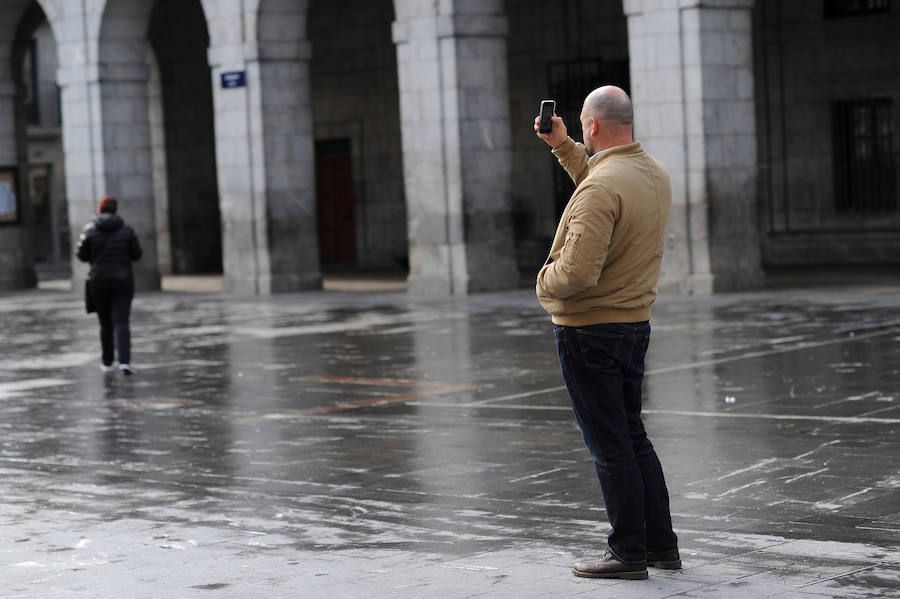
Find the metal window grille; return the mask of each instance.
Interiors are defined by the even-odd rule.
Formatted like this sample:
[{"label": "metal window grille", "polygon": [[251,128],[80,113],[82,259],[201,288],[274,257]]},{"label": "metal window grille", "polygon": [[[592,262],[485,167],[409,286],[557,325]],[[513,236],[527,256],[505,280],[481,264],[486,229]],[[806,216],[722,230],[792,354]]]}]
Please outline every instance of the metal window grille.
[{"label": "metal window grille", "polygon": [[825,0],[824,5],[824,13],[826,18],[838,18],[842,17],[864,15],[868,14],[890,12],[891,8],[891,4],[890,0]]},{"label": "metal window grille", "polygon": [[891,99],[866,99],[862,100],[834,102],[833,106],[834,162],[836,211],[846,213],[888,213],[897,211],[896,176],[892,143],[893,120]]},{"label": "metal window grille", "polygon": [[[613,84],[629,91],[629,78],[628,61],[605,61],[599,58],[551,62],[547,64],[549,98],[556,100],[556,114],[564,119],[571,138],[580,139],[580,115],[584,99],[591,91],[602,85]],[[574,185],[568,175],[561,168],[553,168],[553,181],[555,204],[557,216],[561,215],[574,189]]]}]

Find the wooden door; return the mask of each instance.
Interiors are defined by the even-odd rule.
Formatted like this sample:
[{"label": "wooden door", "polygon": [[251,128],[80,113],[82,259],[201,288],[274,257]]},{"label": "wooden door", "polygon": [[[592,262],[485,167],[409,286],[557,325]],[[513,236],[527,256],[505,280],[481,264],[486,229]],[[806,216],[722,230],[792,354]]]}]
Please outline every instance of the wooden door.
[{"label": "wooden door", "polygon": [[354,211],[353,177],[350,139],[316,141],[316,170],[317,192],[318,227],[321,261],[323,266],[353,265],[356,261],[356,227]]}]

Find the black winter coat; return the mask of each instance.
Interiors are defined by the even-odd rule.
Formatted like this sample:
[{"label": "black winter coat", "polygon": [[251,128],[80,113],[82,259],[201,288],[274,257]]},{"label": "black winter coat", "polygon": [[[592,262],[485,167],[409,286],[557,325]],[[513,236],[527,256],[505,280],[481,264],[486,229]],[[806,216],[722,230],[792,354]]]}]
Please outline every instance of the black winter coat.
[{"label": "black winter coat", "polygon": [[143,253],[134,230],[125,224],[122,218],[117,215],[108,213],[97,216],[94,221],[86,225],[80,237],[77,253],[79,260],[91,263],[89,280],[128,280],[133,278],[131,262],[139,260]]}]

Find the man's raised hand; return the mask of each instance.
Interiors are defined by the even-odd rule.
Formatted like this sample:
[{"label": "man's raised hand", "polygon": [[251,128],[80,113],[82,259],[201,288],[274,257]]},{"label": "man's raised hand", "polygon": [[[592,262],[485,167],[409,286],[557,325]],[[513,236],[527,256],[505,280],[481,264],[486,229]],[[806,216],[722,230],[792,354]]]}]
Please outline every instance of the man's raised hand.
[{"label": "man's raised hand", "polygon": [[539,126],[540,116],[536,117],[534,123],[534,129],[537,136],[543,140],[554,149],[562,145],[568,137],[567,130],[562,118],[554,115],[551,119],[552,123],[552,128],[550,134],[543,134],[539,132]]}]

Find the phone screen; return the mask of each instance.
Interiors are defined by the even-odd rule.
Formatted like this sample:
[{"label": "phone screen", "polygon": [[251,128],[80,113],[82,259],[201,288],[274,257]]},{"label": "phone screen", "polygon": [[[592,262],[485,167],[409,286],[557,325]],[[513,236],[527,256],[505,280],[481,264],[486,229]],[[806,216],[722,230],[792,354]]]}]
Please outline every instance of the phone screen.
[{"label": "phone screen", "polygon": [[551,100],[545,100],[541,102],[540,113],[539,132],[543,134],[549,134],[552,130],[552,122],[551,117],[553,116],[555,109],[555,101]]}]

